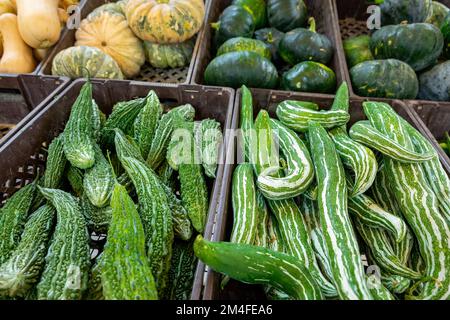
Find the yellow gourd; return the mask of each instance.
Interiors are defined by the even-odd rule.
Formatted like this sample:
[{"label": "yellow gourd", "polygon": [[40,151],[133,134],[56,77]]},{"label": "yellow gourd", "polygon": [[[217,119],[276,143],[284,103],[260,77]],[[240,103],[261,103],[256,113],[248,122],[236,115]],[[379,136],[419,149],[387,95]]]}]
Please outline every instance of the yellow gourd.
[{"label": "yellow gourd", "polygon": [[61,31],[61,25],[58,12],[58,0],[16,0],[19,31],[24,41],[33,48],[42,49],[48,48],[54,45],[59,39]]},{"label": "yellow gourd", "polygon": [[16,8],[14,3],[13,3],[9,0],[0,0],[0,15],[6,13],[16,13]]},{"label": "yellow gourd", "polygon": [[33,49],[33,52],[34,56],[38,62],[40,62],[44,60],[47,55],[49,51],[49,49]]},{"label": "yellow gourd", "polygon": [[2,35],[3,40],[2,42],[4,51],[1,59],[0,60],[0,73],[29,73],[34,71],[36,67],[36,63],[34,59],[32,50],[21,38],[18,28],[18,19],[16,15],[9,13],[0,16],[0,32]]}]

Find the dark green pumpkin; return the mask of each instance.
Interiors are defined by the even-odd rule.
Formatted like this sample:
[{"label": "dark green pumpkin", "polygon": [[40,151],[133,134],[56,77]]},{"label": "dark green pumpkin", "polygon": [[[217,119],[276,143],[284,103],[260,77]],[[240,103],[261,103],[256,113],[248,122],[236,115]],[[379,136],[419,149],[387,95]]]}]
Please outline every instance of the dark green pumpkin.
[{"label": "dark green pumpkin", "polygon": [[266,4],[265,0],[233,0],[232,4],[240,6],[247,10],[252,16],[253,17],[256,29],[262,28],[266,26],[267,22],[267,19]]},{"label": "dark green pumpkin", "polygon": [[336,89],[336,77],[334,71],[322,64],[316,62],[306,61],[298,64],[284,74],[282,80],[282,88],[286,90],[321,93],[333,93]]},{"label": "dark green pumpkin", "polygon": [[275,28],[264,28],[259,30],[255,31],[255,38],[264,42],[269,46],[271,53],[273,61],[278,62],[282,61],[281,60],[280,56],[279,58],[278,47],[280,42],[284,35],[284,33],[280,31]]},{"label": "dark green pumpkin", "polygon": [[355,66],[350,70],[350,74],[352,81],[353,88],[356,94],[366,97],[372,97],[406,99],[415,99],[418,93],[418,80],[415,72],[409,65],[401,61],[392,59],[386,60],[376,60],[363,62]]},{"label": "dark green pumpkin", "polygon": [[216,31],[215,36],[215,44],[217,48],[229,39],[237,37],[243,37],[252,38],[255,30],[255,24],[253,18],[250,13],[241,6],[231,5],[224,10],[217,23],[213,23],[212,26]]},{"label": "dark green pumpkin", "polygon": [[416,71],[422,70],[436,63],[438,58],[442,52],[444,43],[442,34],[438,28],[430,24],[424,23],[414,23],[416,24],[386,26],[375,32],[371,37],[370,47],[375,59],[395,59],[403,61],[407,63]]},{"label": "dark green pumpkin", "polygon": [[370,49],[370,36],[366,35],[361,35],[344,40],[343,43],[346,58],[349,69],[362,62],[367,61],[373,60],[374,58]]},{"label": "dark green pumpkin", "polygon": [[381,21],[382,25],[392,25],[399,24],[405,21],[409,23],[417,23],[424,22],[427,18],[430,12],[432,4],[430,0],[384,0],[380,6],[381,12]]},{"label": "dark green pumpkin", "polygon": [[286,33],[281,41],[279,45],[279,53],[283,60],[290,65],[295,65],[304,61],[313,61],[326,64],[330,61],[334,53],[334,49],[330,40],[324,35],[316,33],[315,22],[313,18],[310,19],[311,29],[298,28]]},{"label": "dark green pumpkin", "polygon": [[419,78],[420,87],[419,94],[419,98],[425,100],[446,101],[450,101],[450,61],[445,62],[435,66],[430,70],[421,74]]},{"label": "dark green pumpkin", "polygon": [[443,23],[442,28],[441,26],[441,31],[444,37],[444,54],[448,60],[449,58],[450,60],[450,13],[449,13]]},{"label": "dark green pumpkin", "polygon": [[205,71],[204,80],[206,84],[211,85],[230,87],[237,88],[243,85],[255,88],[274,88],[278,85],[279,79],[278,73],[276,67],[267,59],[253,52],[245,51],[239,51],[225,54],[217,57],[211,61]]},{"label": "dark green pumpkin", "polygon": [[230,52],[243,51],[249,51],[254,52],[270,60],[271,58],[271,52],[269,47],[262,41],[255,39],[246,38],[240,37],[236,37],[238,38],[233,38],[228,40],[223,44],[220,47],[217,52],[217,56],[225,54]]},{"label": "dark green pumpkin", "polygon": [[290,31],[296,28],[304,27],[306,25],[308,16],[307,8],[303,0],[267,0],[267,13],[269,25],[281,31],[286,32]]},{"label": "dark green pumpkin", "polygon": [[432,1],[432,7],[428,16],[426,20],[424,21],[427,23],[433,24],[435,26],[440,29],[446,17],[450,11],[450,9],[445,5],[441,3],[436,1]]}]

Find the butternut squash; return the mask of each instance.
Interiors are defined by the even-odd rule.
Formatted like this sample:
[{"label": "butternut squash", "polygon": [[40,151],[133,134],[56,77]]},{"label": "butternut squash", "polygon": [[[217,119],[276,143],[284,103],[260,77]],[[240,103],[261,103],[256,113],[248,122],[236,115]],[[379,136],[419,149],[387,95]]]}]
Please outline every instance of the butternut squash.
[{"label": "butternut squash", "polygon": [[33,48],[40,49],[48,48],[54,45],[59,39],[61,31],[61,25],[58,12],[58,0],[16,0],[19,31],[24,41]]},{"label": "butternut squash", "polygon": [[33,49],[33,54],[37,61],[40,62],[44,60],[48,53],[50,49],[50,48],[48,49]]},{"label": "butternut squash", "polygon": [[21,38],[18,28],[18,19],[16,15],[9,13],[7,13],[0,16],[0,32],[2,35],[3,54],[0,60],[0,73],[29,73],[34,71],[36,67],[36,63],[33,54],[32,50]]},{"label": "butternut squash", "polygon": [[9,0],[0,0],[0,15],[4,14],[5,13],[16,13],[16,10],[15,3],[13,3]]}]

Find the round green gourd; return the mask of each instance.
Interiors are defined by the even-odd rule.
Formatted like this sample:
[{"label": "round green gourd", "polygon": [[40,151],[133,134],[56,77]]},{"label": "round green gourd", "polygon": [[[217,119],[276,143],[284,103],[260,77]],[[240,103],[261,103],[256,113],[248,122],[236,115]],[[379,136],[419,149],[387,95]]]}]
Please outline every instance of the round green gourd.
[{"label": "round green gourd", "polygon": [[271,53],[269,47],[263,42],[259,40],[240,37],[236,37],[238,38],[233,38],[228,40],[223,44],[222,44],[218,50],[217,55],[218,56],[228,53],[232,52],[241,51],[249,51],[254,52],[270,60],[271,58]]},{"label": "round green gourd", "polygon": [[421,74],[419,78],[420,85],[419,98],[425,100],[450,101],[450,61],[448,61],[438,65],[434,67],[430,70]]},{"label": "round green gourd", "polygon": [[362,62],[373,60],[374,58],[370,49],[370,36],[366,35],[359,36],[353,37],[343,41],[344,50],[348,66],[350,68]]},{"label": "round green gourd", "polygon": [[206,84],[237,88],[243,85],[256,88],[275,88],[278,84],[279,79],[276,67],[268,60],[253,52],[242,51],[228,53],[215,58],[208,66],[205,71],[204,78]]},{"label": "round green gourd", "polygon": [[316,62],[306,61],[298,64],[284,74],[282,80],[282,85],[283,89],[288,90],[305,92],[326,93],[331,93],[335,91],[336,87],[336,76],[333,70],[322,64]]},{"label": "round green gourd", "polygon": [[450,59],[450,12],[445,19],[441,28],[441,31],[444,37],[444,43],[445,41],[444,48],[444,55],[448,58],[446,59]]},{"label": "round green gourd", "polygon": [[393,25],[401,23],[405,21],[409,23],[417,23],[424,22],[428,16],[431,9],[431,0],[384,0],[380,6],[381,12],[381,22],[383,26],[388,25]]},{"label": "round green gourd", "polygon": [[428,16],[425,22],[428,23],[432,24],[438,28],[441,28],[446,17],[449,14],[450,10],[447,6],[441,3],[436,1],[432,1],[432,7]]},{"label": "round green gourd", "polygon": [[247,10],[252,16],[254,20],[256,29],[263,28],[267,23],[266,4],[265,0],[233,0],[232,5],[235,5],[240,6]]},{"label": "round green gourd", "polygon": [[434,64],[442,52],[443,46],[443,36],[439,29],[430,24],[422,23],[414,23],[416,24],[386,26],[375,32],[371,37],[370,47],[375,59],[397,59],[406,62],[416,71],[422,70]]},{"label": "round green gourd", "polygon": [[99,49],[93,47],[81,46],[76,47],[71,47],[60,52],[54,58],[52,66],[52,75],[65,76],[71,78],[89,77],[94,78],[122,79],[124,78],[120,68],[116,62],[108,55]]},{"label": "round green gourd", "polygon": [[264,28],[256,31],[255,32],[255,38],[264,42],[269,46],[271,53],[273,61],[278,62],[280,62],[281,58],[279,56],[278,47],[280,42],[284,35],[284,33],[280,31],[275,28]]},{"label": "round green gourd", "polygon": [[413,69],[407,64],[401,61],[392,59],[386,60],[378,60],[363,62],[353,67],[350,71],[353,87],[356,93],[361,96],[387,98],[408,99],[412,99],[416,98],[418,91],[418,79]]},{"label": "round green gourd", "polygon": [[191,60],[194,47],[195,43],[195,39],[192,39],[182,43],[170,44],[158,44],[144,41],[144,48],[146,59],[153,67],[158,68],[178,68],[183,67],[189,64]]},{"label": "round green gourd", "polygon": [[255,30],[255,24],[253,18],[249,12],[242,7],[236,5],[232,5],[225,9],[220,17],[218,22],[211,25],[216,31],[214,40],[217,47],[218,47],[222,44],[229,39],[237,37],[243,37],[252,38]]},{"label": "round green gourd", "polygon": [[279,45],[279,51],[280,55],[284,61],[291,65],[294,65],[304,61],[313,61],[326,64],[331,60],[334,50],[330,40],[324,35],[316,33],[316,28],[315,21],[312,17],[310,20],[310,29],[300,28],[292,30],[285,34]]},{"label": "round green gourd", "polygon": [[267,0],[267,13],[270,26],[276,28],[281,31],[286,32],[293,30],[293,29],[305,26],[308,18],[307,8],[303,0]]}]

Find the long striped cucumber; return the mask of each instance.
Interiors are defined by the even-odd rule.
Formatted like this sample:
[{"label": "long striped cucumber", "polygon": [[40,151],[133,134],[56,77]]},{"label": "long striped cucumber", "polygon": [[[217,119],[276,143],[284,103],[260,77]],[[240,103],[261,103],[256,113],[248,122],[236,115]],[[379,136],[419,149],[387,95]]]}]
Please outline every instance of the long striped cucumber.
[{"label": "long striped cucumber", "polygon": [[295,197],[306,191],[314,178],[314,171],[312,161],[308,149],[298,136],[292,131],[276,120],[271,119],[270,124],[271,128],[278,136],[278,140],[282,151],[286,161],[285,175],[283,177],[273,176],[269,173],[262,172],[258,177],[257,183],[259,188],[266,198],[274,200],[281,200]]},{"label": "long striped cucumber", "polygon": [[[390,185],[401,209],[403,215],[412,229],[417,239],[421,254],[426,266],[424,277],[429,281],[423,280],[423,288],[418,295],[408,295],[407,299],[448,299],[450,295],[450,227],[444,217],[440,214],[438,200],[432,189],[428,185],[425,171],[420,164],[407,164],[385,157],[385,164]],[[410,150],[414,148],[413,142],[401,119],[389,105],[382,103],[377,104],[363,104],[364,110],[371,123],[380,131],[399,144]]]},{"label": "long striped cucumber", "polygon": [[133,201],[129,196],[125,188],[119,184],[115,184],[111,199],[112,215],[107,241],[102,258],[102,264],[101,277],[104,297],[108,300],[156,300],[158,296],[150,264],[146,255],[146,249],[145,242],[146,238],[139,214]]},{"label": "long striped cucumber", "polygon": [[22,188],[11,196],[0,210],[0,264],[2,264],[9,259],[13,251],[18,246],[25,223],[26,223],[31,206],[36,193],[36,181]]},{"label": "long striped cucumber", "polygon": [[167,113],[162,116],[158,122],[148,155],[146,160],[152,169],[157,169],[161,163],[165,160],[167,148],[171,139],[172,133],[175,127],[176,118],[180,116],[187,121],[193,121],[195,114],[195,109],[189,104],[174,108]]},{"label": "long striped cucumber", "polygon": [[402,264],[391,248],[389,240],[385,232],[383,232],[376,228],[370,227],[364,224],[359,218],[355,218],[354,223],[356,228],[366,244],[369,248],[374,260],[376,261],[379,266],[389,273],[402,276],[407,278],[416,280],[422,278],[421,274],[413,270]]},{"label": "long striped cucumber", "polygon": [[282,237],[276,220],[270,213],[269,216],[267,227],[268,237],[267,243],[267,247],[268,249],[280,252],[286,253],[286,249],[284,245],[283,244]]},{"label": "long striped cucumber", "polygon": [[401,276],[395,275],[388,275],[386,276],[382,276],[381,279],[382,284],[390,291],[396,294],[401,294],[405,292],[411,285],[411,280],[407,278]]},{"label": "long striped cucumber", "polygon": [[322,229],[328,231],[324,233],[326,241],[327,252],[331,252],[329,256],[335,286],[341,299],[352,300],[368,300],[373,299],[366,284],[363,267],[360,258],[358,245],[347,210],[347,189],[344,169],[331,139],[323,127],[319,123],[310,122],[308,134],[318,187],[318,204]]},{"label": "long striped cucumber", "polygon": [[311,200],[316,201],[317,201],[318,193],[318,188],[317,184],[315,180],[313,180],[313,181],[308,188],[303,194],[303,196],[304,196]]},{"label": "long striped cucumber", "polygon": [[392,294],[383,284],[381,280],[375,275],[370,275],[372,276],[367,276],[367,280],[369,289],[374,298],[374,300],[395,300],[395,298]]},{"label": "long striped cucumber", "polygon": [[82,212],[86,220],[89,230],[93,230],[98,234],[106,234],[111,220],[112,210],[109,204],[101,208],[94,206],[89,199],[86,194],[83,194],[80,199],[80,204]]},{"label": "long striped cucumber", "polygon": [[258,222],[258,213],[257,192],[254,180],[254,175],[252,166],[249,164],[239,164],[236,168],[233,174],[232,185],[233,226],[230,241],[234,243],[253,244],[257,233]]},{"label": "long striped cucumber", "polygon": [[432,159],[434,155],[431,153],[418,153],[402,146],[402,145],[391,139],[385,134],[382,133],[374,127],[372,126],[370,122],[365,120],[366,121],[359,121],[352,126],[349,133],[352,139],[369,147],[376,150],[389,157],[395,160],[406,163],[414,163],[426,161]]},{"label": "long striped cucumber", "polygon": [[242,97],[241,99],[240,122],[240,126],[242,137],[241,137],[243,146],[242,147],[242,152],[244,160],[251,163],[255,163],[254,157],[256,153],[255,149],[256,147],[256,142],[254,118],[253,109],[253,102],[252,95],[249,89],[244,85],[241,88],[241,93]]},{"label": "long striped cucumber", "polygon": [[89,237],[85,220],[81,212],[78,199],[67,193],[62,190],[38,188],[43,196],[55,207],[57,214],[57,223],[46,258],[46,263],[40,281],[37,286],[39,300],[78,300],[82,298],[84,292],[87,288],[89,268],[90,264]]},{"label": "long striped cucumber", "polygon": [[147,255],[152,268],[152,273],[155,278],[159,294],[163,291],[166,285],[167,277],[170,264],[172,245],[174,236],[173,232],[172,217],[166,194],[156,174],[145,164],[133,158],[126,157],[121,159],[122,164],[134,184],[139,200],[139,213],[141,217],[146,237],[147,251]]},{"label": "long striped cucumber", "polygon": [[322,274],[315,256],[305,220],[299,208],[293,199],[289,199],[287,200],[268,200],[269,206],[277,221],[283,242],[286,247],[286,253],[295,257],[307,267],[315,278],[325,296],[332,297],[337,295],[336,289]]},{"label": "long striped cucumber", "polygon": [[101,149],[98,145],[94,145],[95,159],[95,164],[85,172],[83,183],[84,191],[88,198],[94,206],[101,208],[107,205],[109,201],[114,183],[114,173],[110,164],[103,154]]},{"label": "long striped cucumber", "polygon": [[386,211],[379,206],[369,197],[365,195],[360,195],[349,199],[348,208],[349,208],[349,212],[356,216],[362,223],[370,227],[384,229],[390,232],[393,236],[396,242],[400,242],[404,240],[407,231],[407,227],[404,221],[398,217]]},{"label": "long striped cucumber", "polygon": [[67,179],[74,193],[79,197],[84,193],[84,185],[83,187],[84,174],[83,170],[80,169],[69,164],[67,170],[66,175]]},{"label": "long striped cucumber", "polygon": [[291,129],[300,132],[308,132],[308,121],[314,121],[322,125],[324,128],[329,129],[345,125],[350,120],[350,116],[348,112],[344,110],[317,111],[303,106],[302,102],[292,101],[284,101],[277,106],[276,113],[281,122]]},{"label": "long striped cucumber", "polygon": [[[279,164],[279,150],[275,135],[270,123],[270,116],[266,110],[261,110],[258,115],[255,121],[256,145],[256,155],[253,163],[255,172],[258,178],[262,174],[277,174],[280,167]],[[264,193],[264,190],[260,190]]]},{"label": "long striped cucumber", "polygon": [[72,165],[81,169],[87,169],[93,166],[95,162],[94,139],[94,130],[92,120],[92,83],[88,80],[83,86],[78,97],[72,107],[69,119],[67,123],[63,134],[64,140],[64,152],[67,159]]},{"label": "long striped cucumber", "polygon": [[148,155],[155,132],[157,124],[162,114],[163,110],[158,97],[152,89],[147,96],[145,105],[139,113],[134,122],[133,130],[134,132],[134,138],[138,145],[141,151],[141,154],[145,157]]},{"label": "long striped cucumber", "polygon": [[44,205],[31,215],[26,224],[19,244],[8,260],[0,266],[0,296],[19,297],[25,296],[30,289],[38,282],[40,274],[44,266],[48,245],[55,219],[55,211],[53,207],[48,205]]},{"label": "long striped cucumber", "polygon": [[269,285],[278,289],[284,292],[295,299],[302,300],[321,300],[323,296],[319,287],[316,281],[309,271],[307,267],[296,258],[282,253],[255,246],[222,242],[209,242],[198,236],[194,244],[194,252],[199,259],[214,270],[244,283]]},{"label": "long striped cucumber", "polygon": [[54,139],[49,146],[45,172],[44,173],[43,186],[47,188],[58,188],[64,175],[64,173],[67,161],[66,156],[65,158],[63,143],[64,145],[64,139],[63,135],[60,135]]},{"label": "long striped cucumber", "polygon": [[270,214],[264,197],[260,191],[256,189],[257,218],[256,234],[254,244],[255,245],[267,248],[269,247],[269,232],[268,227],[270,216]]}]

